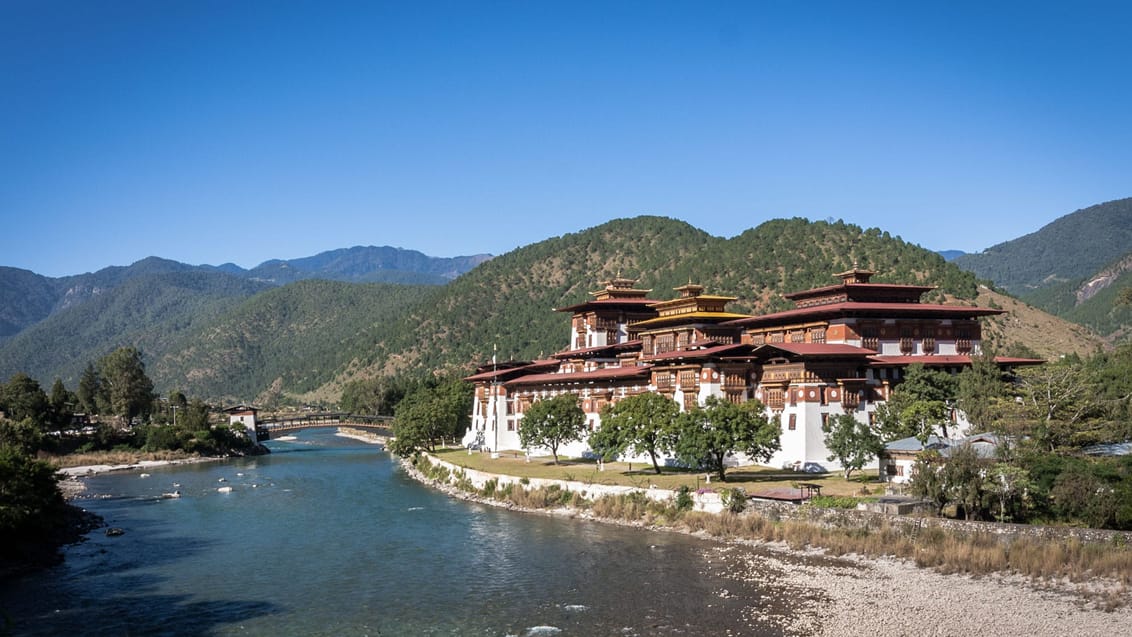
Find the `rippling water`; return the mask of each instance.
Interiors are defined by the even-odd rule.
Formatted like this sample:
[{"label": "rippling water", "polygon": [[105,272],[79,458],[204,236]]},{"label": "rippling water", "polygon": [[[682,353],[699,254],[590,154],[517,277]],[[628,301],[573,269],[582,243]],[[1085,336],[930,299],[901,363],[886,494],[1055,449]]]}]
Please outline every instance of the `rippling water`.
[{"label": "rippling water", "polygon": [[[273,454],[257,458],[152,469],[146,478],[135,472],[91,477],[87,493],[107,496],[80,502],[126,534],[109,538],[100,530],[67,550],[63,565],[0,587],[0,605],[14,635],[718,635],[738,626],[742,608],[772,603],[752,587],[706,573],[703,541],[684,536],[524,514],[453,500],[411,481],[380,448],[324,433],[309,432],[292,442],[272,442]],[[754,626],[741,634],[780,635],[775,625]],[[181,491],[179,499],[161,499],[162,492]]]}]

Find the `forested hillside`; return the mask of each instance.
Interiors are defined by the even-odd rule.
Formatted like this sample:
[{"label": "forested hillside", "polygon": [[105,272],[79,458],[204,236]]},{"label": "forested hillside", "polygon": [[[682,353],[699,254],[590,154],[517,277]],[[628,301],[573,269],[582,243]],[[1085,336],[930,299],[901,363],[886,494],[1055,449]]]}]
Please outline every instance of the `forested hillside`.
[{"label": "forested hillside", "polygon": [[709,293],[737,296],[735,310],[766,311],[789,307],[781,293],[836,283],[833,274],[857,264],[879,271],[875,281],[939,284],[938,299],[945,293],[960,299],[973,299],[977,293],[974,276],[946,263],[941,256],[875,229],[865,230],[845,223],[810,222],[803,219],[773,220],[731,239],[715,238],[681,221],[658,217],[640,217],[612,221],[597,227],[530,245],[496,258],[448,285],[433,291],[425,302],[396,322],[353,361],[342,381],[396,372],[451,367],[466,369],[472,364],[490,359],[494,344],[501,358],[526,359],[550,354],[566,346],[569,327],[568,317],[550,310],[581,302],[603,281],[619,274],[639,278],[641,286],[654,289],[651,297],[660,300],[674,297],[673,288],[691,281],[705,285]]},{"label": "forested hillside", "polygon": [[159,386],[181,389],[191,394],[222,398],[229,402],[270,403],[284,393],[304,393],[328,381],[340,367],[381,334],[388,322],[422,299],[431,287],[388,284],[354,284],[310,279],[263,292],[203,324],[181,333],[173,343],[148,355],[152,377]]},{"label": "forested hillside", "polygon": [[50,279],[26,270],[6,267],[0,267],[0,344],[29,326],[47,317],[51,312],[57,300],[56,287]]},{"label": "forested hillside", "polygon": [[1017,296],[1025,298],[1034,291],[1061,282],[1079,282],[1132,252],[1132,197],[1092,206],[1061,217],[1037,231],[976,253],[963,255],[954,260],[955,264]]},{"label": "forested hillside", "polygon": [[[82,304],[136,279],[157,275],[197,273],[197,289],[208,277],[225,275],[276,286],[307,279],[441,285],[492,257],[486,254],[445,258],[427,256],[417,251],[389,247],[357,246],[352,248],[327,251],[310,257],[288,260],[270,260],[248,271],[230,263],[219,266],[191,265],[157,257],[147,257],[128,266],[110,266],[94,272],[54,278],[15,268],[0,267],[0,344],[57,313]],[[228,285],[219,277],[215,283],[220,289]],[[6,368],[0,351],[0,370]],[[107,343],[100,347],[108,351],[114,347]],[[264,285],[256,285],[253,289],[264,289]]]},{"label": "forested hillside", "polygon": [[85,365],[119,346],[134,346],[146,352],[156,352],[170,346],[181,333],[230,309],[243,300],[269,287],[264,284],[225,274],[190,271],[136,276],[113,288],[93,295],[88,301],[68,307],[24,330],[0,346],[0,378],[7,378],[17,372],[24,372],[49,384],[54,377],[61,377],[69,387],[74,387]]},{"label": "forested hillside", "polygon": [[1132,306],[1115,302],[1120,290],[1132,284],[1132,198],[1114,201],[1080,210],[1056,220],[1036,232],[990,248],[981,253],[965,255],[956,259],[954,263],[997,285],[1032,305],[1091,329],[1113,342],[1123,339],[1132,327]]},{"label": "forested hillside", "polygon": [[446,283],[492,257],[486,254],[447,258],[427,256],[417,251],[390,247],[356,246],[351,248],[326,251],[311,257],[287,260],[271,260],[243,273],[249,277],[281,285],[299,280],[315,278],[329,280],[356,282],[373,282],[438,285]]}]

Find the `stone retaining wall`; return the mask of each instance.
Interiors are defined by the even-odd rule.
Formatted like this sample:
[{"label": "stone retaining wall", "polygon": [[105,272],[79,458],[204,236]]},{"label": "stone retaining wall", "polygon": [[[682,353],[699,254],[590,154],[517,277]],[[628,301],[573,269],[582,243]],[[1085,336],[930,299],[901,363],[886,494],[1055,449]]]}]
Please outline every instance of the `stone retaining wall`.
[{"label": "stone retaining wall", "polygon": [[[829,527],[850,527],[867,528],[886,524],[907,529],[938,528],[953,532],[990,534],[998,536],[1007,542],[1024,537],[1060,540],[1074,540],[1091,543],[1117,543],[1132,544],[1132,532],[1072,527],[1058,527],[969,521],[932,517],[897,516],[862,510],[820,508],[783,502],[751,500],[747,510],[773,520],[798,520]],[[642,489],[634,487],[536,478],[529,478],[524,485],[517,476],[496,474],[465,468],[426,454],[431,462],[445,467],[452,472],[462,472],[476,489],[482,489],[485,483],[493,479],[501,486],[512,484],[528,488],[543,488],[553,485],[577,493],[591,501],[606,495],[624,495],[638,491],[653,500],[662,501],[673,499],[677,493],[670,490],[655,488]],[[712,491],[694,493],[695,510],[719,514],[723,509],[720,493]]]}]

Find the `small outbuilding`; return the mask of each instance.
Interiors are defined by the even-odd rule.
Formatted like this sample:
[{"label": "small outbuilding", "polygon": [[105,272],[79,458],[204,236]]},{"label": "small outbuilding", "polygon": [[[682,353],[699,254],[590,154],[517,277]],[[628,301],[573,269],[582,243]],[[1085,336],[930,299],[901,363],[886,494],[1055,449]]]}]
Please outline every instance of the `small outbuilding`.
[{"label": "small outbuilding", "polygon": [[229,415],[229,426],[238,424],[243,425],[244,429],[254,438],[256,429],[258,409],[247,405],[238,405],[224,410],[225,413]]}]

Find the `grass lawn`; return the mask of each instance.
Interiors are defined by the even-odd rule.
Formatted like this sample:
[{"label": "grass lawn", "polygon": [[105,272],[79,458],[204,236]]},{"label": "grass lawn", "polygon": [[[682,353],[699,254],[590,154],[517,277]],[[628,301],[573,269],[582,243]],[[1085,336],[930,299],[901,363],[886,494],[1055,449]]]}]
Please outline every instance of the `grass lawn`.
[{"label": "grass lawn", "polygon": [[873,495],[882,492],[882,485],[873,472],[856,472],[847,482],[840,473],[817,474],[794,472],[757,465],[729,468],[725,473],[727,480],[722,486],[714,474],[708,486],[703,471],[696,472],[666,467],[657,475],[650,463],[605,463],[605,471],[599,471],[596,461],[582,458],[562,458],[557,466],[551,457],[532,457],[529,463],[521,451],[502,451],[499,458],[493,460],[487,452],[473,452],[469,455],[465,448],[437,449],[435,456],[455,465],[486,472],[524,477],[569,480],[595,484],[632,486],[642,488],[654,485],[658,488],[674,490],[685,484],[693,489],[708,487],[743,487],[749,494],[772,489],[795,488],[798,483],[816,484],[820,486],[822,495],[843,496],[862,495],[862,487],[868,487]]}]

